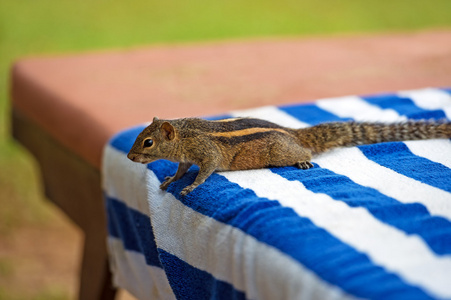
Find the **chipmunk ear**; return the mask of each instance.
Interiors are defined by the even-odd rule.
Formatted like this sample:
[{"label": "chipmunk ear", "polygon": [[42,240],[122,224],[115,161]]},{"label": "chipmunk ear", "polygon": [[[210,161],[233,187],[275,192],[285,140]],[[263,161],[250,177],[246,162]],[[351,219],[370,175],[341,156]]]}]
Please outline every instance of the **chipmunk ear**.
[{"label": "chipmunk ear", "polygon": [[156,117],[154,117],[152,122],[158,121],[159,119],[159,118],[155,116]]},{"label": "chipmunk ear", "polygon": [[175,138],[175,129],[169,122],[165,122],[161,124],[160,130],[161,134],[168,140],[171,140]]}]

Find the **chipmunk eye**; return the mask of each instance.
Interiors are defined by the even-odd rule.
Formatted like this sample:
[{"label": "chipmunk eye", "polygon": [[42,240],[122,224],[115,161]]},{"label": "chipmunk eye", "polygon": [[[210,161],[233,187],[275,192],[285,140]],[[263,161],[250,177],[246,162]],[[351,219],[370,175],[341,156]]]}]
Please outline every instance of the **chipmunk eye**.
[{"label": "chipmunk eye", "polygon": [[145,148],[148,148],[152,146],[153,144],[153,140],[151,139],[146,139],[143,144],[144,149]]}]

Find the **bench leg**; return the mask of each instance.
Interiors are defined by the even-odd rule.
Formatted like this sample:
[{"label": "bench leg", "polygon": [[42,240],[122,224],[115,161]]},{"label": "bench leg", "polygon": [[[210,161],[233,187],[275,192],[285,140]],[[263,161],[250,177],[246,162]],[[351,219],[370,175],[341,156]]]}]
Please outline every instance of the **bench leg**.
[{"label": "bench leg", "polygon": [[115,290],[111,284],[111,276],[108,266],[108,262],[106,242],[107,233],[106,224],[106,217],[101,186],[100,171],[61,145],[50,135],[13,108],[12,119],[13,136],[21,143],[34,155],[40,166],[45,193],[48,199],[62,209],[69,218],[83,230],[85,237],[83,256],[81,264],[79,298],[84,300],[115,299]]},{"label": "bench leg", "polygon": [[115,298],[116,290],[112,284],[111,278],[112,276],[109,267],[106,251],[103,250],[105,242],[99,241],[94,235],[86,235],[85,238],[80,274],[80,281],[79,300],[90,299],[112,300]]}]

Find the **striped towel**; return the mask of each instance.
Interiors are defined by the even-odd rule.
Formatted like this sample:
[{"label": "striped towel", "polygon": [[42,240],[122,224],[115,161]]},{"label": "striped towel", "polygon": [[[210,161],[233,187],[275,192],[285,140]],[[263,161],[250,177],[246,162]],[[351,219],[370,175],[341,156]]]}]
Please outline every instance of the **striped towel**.
[{"label": "striped towel", "polygon": [[[314,169],[304,170],[290,167],[215,173],[186,197],[179,196],[179,191],[194,180],[199,168],[193,166],[182,179],[170,185],[166,192],[158,188],[164,177],[175,173],[178,164],[163,160],[146,165],[130,162],[125,156],[144,125],[120,132],[104,147],[103,182],[108,220],[108,244],[115,286],[126,289],[140,299],[342,299],[361,298],[384,299],[451,299],[451,140],[436,140],[397,142],[338,149],[314,158]],[[233,112],[226,116],[246,116],[265,119],[294,129],[328,121],[348,120],[393,122],[409,119],[451,119],[451,89],[423,89],[389,94],[360,97],[355,96],[319,100],[315,103],[277,107],[272,106]]]}]

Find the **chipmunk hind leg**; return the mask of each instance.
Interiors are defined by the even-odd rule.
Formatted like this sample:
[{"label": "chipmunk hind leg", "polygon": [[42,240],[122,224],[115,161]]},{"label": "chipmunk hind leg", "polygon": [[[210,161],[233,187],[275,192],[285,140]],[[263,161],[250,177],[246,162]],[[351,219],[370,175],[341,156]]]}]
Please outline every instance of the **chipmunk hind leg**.
[{"label": "chipmunk hind leg", "polygon": [[275,144],[272,148],[270,154],[270,159],[269,166],[295,166],[301,169],[308,169],[313,167],[311,162],[312,154],[310,150],[304,148],[297,144],[291,143],[287,147],[286,144],[280,143],[282,144]]}]

